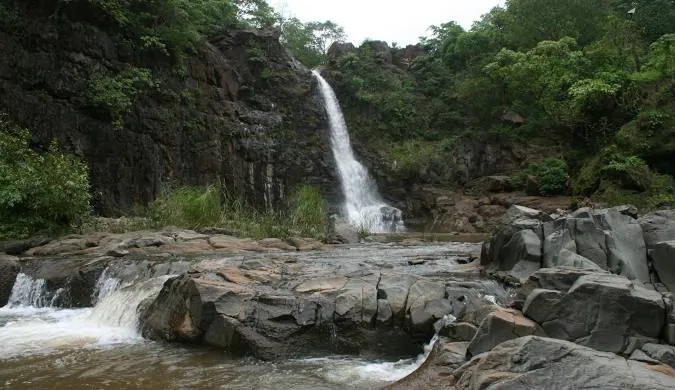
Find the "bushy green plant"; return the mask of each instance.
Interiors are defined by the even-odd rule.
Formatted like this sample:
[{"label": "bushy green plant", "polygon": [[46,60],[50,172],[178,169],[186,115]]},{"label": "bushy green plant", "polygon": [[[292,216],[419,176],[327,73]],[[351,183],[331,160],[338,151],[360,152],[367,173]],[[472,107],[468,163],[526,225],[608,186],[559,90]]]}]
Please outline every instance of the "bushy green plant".
[{"label": "bushy green plant", "polygon": [[557,195],[565,193],[567,189],[568,173],[568,168],[565,160],[554,158],[550,158],[538,163],[532,163],[524,170],[519,172],[511,178],[511,185],[516,188],[525,188],[528,176],[532,176],[536,181],[538,194],[546,196]]},{"label": "bushy green plant", "polygon": [[327,220],[327,208],[324,200],[319,190],[315,187],[308,185],[303,185],[298,187],[292,199],[291,208],[291,216],[292,226],[299,231],[302,235],[309,236],[318,236],[324,233]]},{"label": "bushy green plant", "polygon": [[91,102],[95,105],[105,109],[108,113],[112,121],[113,127],[119,129],[123,128],[123,122],[124,118],[130,111],[135,101],[137,95],[143,91],[154,86],[155,82],[153,80],[151,71],[149,69],[139,68],[129,66],[114,76],[94,79],[91,83],[90,88]]},{"label": "bushy green plant", "polygon": [[219,186],[209,186],[205,188],[191,187],[180,187],[173,189],[168,189],[154,201],[149,206],[152,217],[160,226],[176,226],[194,229],[204,227],[218,225],[221,221],[222,210],[220,190]]},{"label": "bushy green plant", "polygon": [[69,229],[73,225],[79,223],[90,214],[90,199],[87,166],[77,158],[61,152],[56,142],[52,142],[47,152],[39,153],[30,148],[31,136],[28,131],[15,126],[8,121],[5,116],[0,116],[0,239],[19,238],[44,231],[51,232]]},{"label": "bushy green plant", "polygon": [[175,226],[193,229],[208,227],[224,227],[239,235],[258,238],[275,237],[285,239],[294,236],[323,237],[327,220],[327,213],[325,203],[320,193],[316,188],[307,185],[299,186],[289,201],[288,208],[275,211],[260,211],[240,199],[223,197],[220,186],[213,185],[206,187],[182,187],[168,188],[163,194],[150,204],[150,215],[156,227]]}]

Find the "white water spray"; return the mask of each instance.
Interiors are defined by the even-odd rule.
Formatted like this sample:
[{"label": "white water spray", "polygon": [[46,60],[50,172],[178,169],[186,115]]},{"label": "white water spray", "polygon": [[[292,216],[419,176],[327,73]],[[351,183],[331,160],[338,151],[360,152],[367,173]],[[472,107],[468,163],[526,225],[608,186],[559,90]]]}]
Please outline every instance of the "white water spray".
[{"label": "white water spray", "polygon": [[78,309],[61,309],[53,307],[46,307],[48,292],[44,289],[45,280],[35,279],[20,273],[11,293],[10,303],[0,309],[0,359],[21,355],[44,354],[59,350],[85,347],[90,348],[103,348],[114,345],[144,342],[139,332],[138,307],[143,301],[157,294],[169,276],[152,279],[121,289],[119,280],[105,274],[97,282],[98,290],[96,294],[98,301],[94,308]]},{"label": "white water spray", "polygon": [[344,212],[350,224],[357,228],[364,229],[374,233],[381,233],[396,232],[405,230],[401,211],[384,203],[378,193],[374,182],[369,176],[367,169],[357,161],[354,155],[344,117],[340,108],[338,100],[333,90],[326,80],[321,76],[318,70],[312,70],[313,75],[318,79],[325,108],[329,118],[331,134],[331,145],[341,182],[342,189],[345,199]]}]

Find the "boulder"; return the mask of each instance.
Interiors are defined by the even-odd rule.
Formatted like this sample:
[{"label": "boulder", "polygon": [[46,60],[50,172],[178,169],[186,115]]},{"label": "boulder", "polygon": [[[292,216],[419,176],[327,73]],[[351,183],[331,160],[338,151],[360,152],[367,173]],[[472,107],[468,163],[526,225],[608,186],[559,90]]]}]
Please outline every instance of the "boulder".
[{"label": "boulder", "polygon": [[660,280],[666,287],[671,292],[675,293],[675,241],[658,242],[651,253],[651,256],[654,269]]},{"label": "boulder", "polygon": [[548,268],[563,266],[571,266],[587,268],[596,266],[602,269],[634,279],[646,282],[650,282],[646,253],[646,247],[641,228],[636,220],[613,209],[598,210],[597,211],[581,209],[569,215],[554,221],[544,224],[543,266]]},{"label": "boulder", "polygon": [[383,273],[379,282],[377,294],[378,298],[386,300],[389,304],[389,309],[383,307],[384,310],[391,310],[395,324],[402,325],[404,319],[408,294],[410,287],[417,279],[414,275],[395,273]]},{"label": "boulder", "polygon": [[607,273],[606,271],[591,269],[585,269],[573,267],[561,267],[557,268],[543,268],[534,273],[517,291],[515,298],[515,307],[522,308],[530,293],[537,289],[554,290],[562,292],[567,292],[581,276],[596,273]]},{"label": "boulder", "polygon": [[380,276],[378,272],[360,277],[350,278],[344,286],[339,290],[337,298],[335,300],[335,320],[336,324],[349,326],[363,323],[372,324],[377,314],[378,305],[377,298],[377,284]]},{"label": "boulder", "polygon": [[647,214],[639,218],[638,221],[644,233],[644,239],[648,250],[652,250],[659,242],[675,240],[675,210],[660,210],[653,213]]},{"label": "boulder", "polygon": [[447,323],[441,323],[440,325],[436,330],[438,335],[446,338],[451,341],[456,342],[468,342],[473,339],[477,332],[478,328],[472,324],[464,322],[451,322]]},{"label": "boulder", "polygon": [[559,290],[535,289],[529,295],[523,306],[523,311],[524,315],[538,323],[543,323],[551,319],[551,317],[554,313],[557,305],[561,300],[563,295]]},{"label": "boulder", "polygon": [[452,304],[445,297],[446,292],[444,283],[426,279],[417,279],[411,286],[408,293],[405,312],[405,326],[408,331],[414,334],[431,335],[433,332],[433,324],[447,314],[452,313]]},{"label": "boulder", "polygon": [[646,353],[650,357],[670,366],[671,367],[675,368],[675,346],[648,343],[642,347],[642,351]]},{"label": "boulder", "polygon": [[18,262],[18,258],[0,253],[0,308],[7,304],[12,291],[13,286],[20,269]]},{"label": "boulder", "polygon": [[467,348],[467,359],[490,350],[497,345],[508,340],[529,335],[545,335],[538,324],[531,320],[524,317],[520,312],[513,310],[501,309],[490,314],[484,319]]},{"label": "boulder", "polygon": [[547,214],[539,210],[533,209],[528,207],[516,205],[512,205],[505,214],[502,218],[502,225],[508,225],[520,219],[531,219],[543,222],[551,221],[551,217]]},{"label": "boulder", "polygon": [[519,281],[524,281],[541,266],[542,246],[542,224],[537,218],[544,218],[545,214],[535,210],[513,205],[504,219],[505,224],[500,227],[489,243],[483,246],[481,256],[481,264],[487,267],[489,272],[493,273],[497,272],[508,275]]},{"label": "boulder", "polygon": [[[655,340],[660,336],[665,324],[666,310],[663,298],[660,293],[637,286],[623,276],[599,273],[581,275],[566,293],[561,297],[550,291],[533,290],[525,303],[525,310],[538,320],[548,336],[578,343],[598,350],[617,353],[624,352],[633,339]],[[542,307],[536,305],[551,305],[552,307]]]},{"label": "boulder", "polygon": [[597,351],[565,341],[533,336],[527,336],[504,342],[488,352],[477,356],[454,372],[455,381],[454,388],[458,390],[485,389],[516,389],[520,390],[563,389],[639,389],[662,390],[675,388],[675,377],[671,368],[660,365],[651,365],[631,360],[609,353]]}]

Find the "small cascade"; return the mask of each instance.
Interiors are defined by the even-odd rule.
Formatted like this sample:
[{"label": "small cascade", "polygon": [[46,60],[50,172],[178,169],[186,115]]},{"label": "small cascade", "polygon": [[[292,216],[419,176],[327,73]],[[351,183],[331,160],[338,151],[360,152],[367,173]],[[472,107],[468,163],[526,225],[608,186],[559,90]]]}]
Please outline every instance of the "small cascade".
[{"label": "small cascade", "polygon": [[94,290],[92,296],[92,302],[95,304],[101,301],[105,298],[109,296],[120,288],[121,284],[121,280],[118,278],[112,276],[112,272],[110,267],[107,267],[101,274],[96,282]]},{"label": "small cascade", "polygon": [[129,287],[114,291],[110,294],[101,298],[91,312],[86,321],[104,326],[124,328],[137,333],[139,324],[137,311],[142,302],[147,299],[158,294],[164,283],[170,276],[156,278],[141,282]]},{"label": "small cascade", "polygon": [[343,210],[345,215],[352,226],[374,233],[382,233],[399,232],[405,230],[401,211],[384,203],[377,191],[375,183],[370,177],[366,168],[355,159],[344,117],[337,98],[333,90],[326,80],[321,76],[318,70],[311,71],[319,82],[325,108],[329,118],[331,134],[331,146],[338,170],[345,199]]},{"label": "small cascade", "polygon": [[7,306],[11,307],[16,306],[24,306],[43,307],[48,305],[48,300],[46,296],[45,281],[44,279],[35,279],[30,276],[23,273],[19,273],[14,284]]}]

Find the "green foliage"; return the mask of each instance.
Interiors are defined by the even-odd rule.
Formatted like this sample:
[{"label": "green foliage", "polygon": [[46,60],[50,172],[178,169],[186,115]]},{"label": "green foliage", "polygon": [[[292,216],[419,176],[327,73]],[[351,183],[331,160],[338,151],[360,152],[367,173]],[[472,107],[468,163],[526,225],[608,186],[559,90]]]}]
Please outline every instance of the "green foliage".
[{"label": "green foliage", "polygon": [[9,123],[5,117],[0,115],[0,239],[22,238],[40,232],[50,232],[66,230],[73,225],[81,223],[90,212],[90,199],[87,166],[75,157],[63,154],[55,141],[45,153],[39,153],[31,149],[31,137],[30,133]]},{"label": "green foliage", "polygon": [[130,111],[134,104],[136,97],[145,90],[154,87],[156,84],[149,69],[130,67],[126,67],[123,71],[111,77],[100,78],[92,80],[90,87],[90,99],[93,104],[106,110],[112,121],[114,127],[120,129],[123,127],[123,122],[124,118]]},{"label": "green foliage", "polygon": [[194,229],[210,226],[215,226],[220,223],[222,211],[220,189],[218,186],[210,186],[205,188],[185,187],[180,187],[173,189],[168,189],[149,205],[151,217],[156,221],[159,226],[176,226]]},{"label": "green foliage", "polygon": [[327,218],[327,209],[319,191],[313,187],[305,185],[298,187],[291,198],[287,208],[274,212],[259,211],[240,200],[223,197],[220,186],[213,185],[206,187],[185,187],[169,188],[149,206],[150,215],[156,227],[175,226],[193,229],[208,227],[224,227],[238,234],[257,238],[274,237],[287,239],[293,236],[314,237],[320,238],[324,235]]},{"label": "green foliage", "polygon": [[325,202],[317,188],[307,185],[301,185],[296,191],[292,198],[290,218],[291,220],[291,225],[303,235],[306,236],[318,237],[324,233],[327,222],[327,208]]},{"label": "green foliage", "polygon": [[296,18],[283,19],[280,24],[281,34],[281,41],[294,55],[303,64],[311,68],[315,67],[326,62],[328,49],[333,42],[344,42],[346,35],[343,28],[331,21],[303,23]]},{"label": "green foliage", "polygon": [[567,190],[568,174],[568,166],[564,160],[555,158],[550,158],[538,163],[532,163],[524,170],[519,172],[511,178],[511,185],[517,188],[526,188],[528,177],[532,177],[537,186],[535,195],[539,195],[548,196],[564,194]]}]

